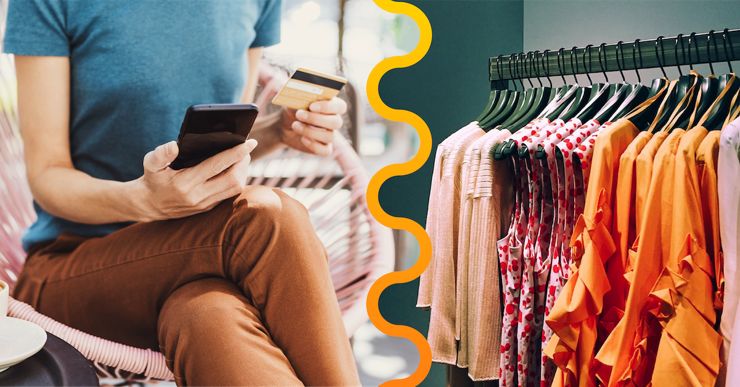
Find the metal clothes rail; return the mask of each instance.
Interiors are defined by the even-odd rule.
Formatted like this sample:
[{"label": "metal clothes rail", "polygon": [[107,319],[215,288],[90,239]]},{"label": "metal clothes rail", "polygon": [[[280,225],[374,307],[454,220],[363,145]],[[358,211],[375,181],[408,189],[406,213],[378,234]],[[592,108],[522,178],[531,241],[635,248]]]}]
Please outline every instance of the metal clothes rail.
[{"label": "metal clothes rail", "polygon": [[509,80],[519,80],[531,78],[561,77],[566,75],[598,73],[662,67],[666,69],[679,65],[684,66],[740,60],[740,29],[726,29],[722,31],[713,31],[702,33],[681,34],[675,37],[663,37],[610,44],[590,45],[583,47],[563,48],[555,50],[533,51],[489,58],[489,77],[493,89],[500,89]]}]

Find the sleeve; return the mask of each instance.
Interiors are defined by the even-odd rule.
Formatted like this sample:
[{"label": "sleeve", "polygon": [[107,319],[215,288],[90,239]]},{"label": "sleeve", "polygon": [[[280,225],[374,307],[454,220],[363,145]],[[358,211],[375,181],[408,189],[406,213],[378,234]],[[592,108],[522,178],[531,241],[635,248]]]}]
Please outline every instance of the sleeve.
[{"label": "sleeve", "polygon": [[263,0],[265,3],[263,10],[254,28],[257,35],[249,48],[261,47],[265,47],[277,44],[280,42],[280,31],[282,8],[282,0]]},{"label": "sleeve", "polygon": [[58,56],[69,56],[70,50],[69,40],[66,34],[66,18],[61,0],[10,0],[8,5],[6,29],[3,44],[3,52],[19,55]]}]

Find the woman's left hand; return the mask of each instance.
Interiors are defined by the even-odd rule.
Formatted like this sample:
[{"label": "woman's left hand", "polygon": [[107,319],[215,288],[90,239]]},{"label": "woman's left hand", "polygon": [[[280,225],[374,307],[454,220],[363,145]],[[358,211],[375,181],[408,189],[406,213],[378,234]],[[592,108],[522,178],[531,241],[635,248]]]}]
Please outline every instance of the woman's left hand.
[{"label": "woman's left hand", "polygon": [[332,143],[334,139],[334,131],[341,128],[343,121],[341,115],[347,111],[347,105],[345,101],[336,97],[330,100],[313,102],[307,110],[286,109],[281,132],[281,140],[290,147],[305,152],[326,156],[332,154]]}]

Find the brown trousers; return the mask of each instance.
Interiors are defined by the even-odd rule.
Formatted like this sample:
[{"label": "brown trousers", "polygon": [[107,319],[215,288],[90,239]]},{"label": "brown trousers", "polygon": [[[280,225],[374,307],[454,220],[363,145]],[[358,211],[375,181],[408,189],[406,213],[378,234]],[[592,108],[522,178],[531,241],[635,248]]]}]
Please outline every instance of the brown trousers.
[{"label": "brown trousers", "polygon": [[329,273],[326,251],[313,229],[305,207],[279,190],[262,187],[247,187],[238,198],[225,201],[209,212],[181,219],[135,224],[102,238],[86,238],[64,233],[57,240],[30,253],[14,293],[15,298],[31,304],[36,310],[70,326],[100,337],[136,347],[159,349],[164,355],[178,385],[199,386],[278,386],[289,385],[336,386],[359,385],[359,379]]}]

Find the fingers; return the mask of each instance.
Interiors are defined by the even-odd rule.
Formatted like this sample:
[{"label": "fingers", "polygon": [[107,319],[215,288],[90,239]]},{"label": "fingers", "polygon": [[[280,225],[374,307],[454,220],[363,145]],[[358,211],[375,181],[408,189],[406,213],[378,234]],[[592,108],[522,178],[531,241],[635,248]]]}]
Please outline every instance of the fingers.
[{"label": "fingers", "polygon": [[[332,146],[332,142],[324,143],[308,139],[307,137],[302,137],[301,142],[311,153],[323,156],[327,156],[331,154],[333,149]],[[335,132],[329,132],[333,134]]]},{"label": "fingers", "polygon": [[203,187],[205,195],[209,195],[208,202],[213,201],[219,202],[226,199],[237,195],[241,193],[245,187],[248,176],[248,167],[252,157],[248,156],[233,165],[226,171],[220,175],[204,183]]},{"label": "fingers", "polygon": [[250,154],[252,150],[256,147],[257,141],[253,139],[249,139],[245,143],[229,149],[207,159],[191,169],[193,174],[203,181],[207,180],[219,174],[236,163],[242,160]]},{"label": "fingers", "polygon": [[334,131],[328,130],[305,124],[299,121],[295,121],[292,125],[292,128],[295,132],[308,139],[326,144],[333,142],[334,138]]},{"label": "fingers", "polygon": [[347,106],[346,102],[342,99],[336,97],[327,101],[318,101],[314,102],[310,105],[309,110],[313,112],[320,112],[324,114],[335,114],[340,115],[344,114],[347,110]]},{"label": "fingers", "polygon": [[304,110],[298,110],[296,113],[296,118],[306,124],[331,130],[336,130],[341,128],[343,121],[341,117],[337,114],[311,112]]},{"label": "fingers", "polygon": [[153,173],[159,172],[163,170],[177,157],[179,150],[175,141],[171,141],[171,142],[161,145],[145,155],[143,165],[146,172]]}]

